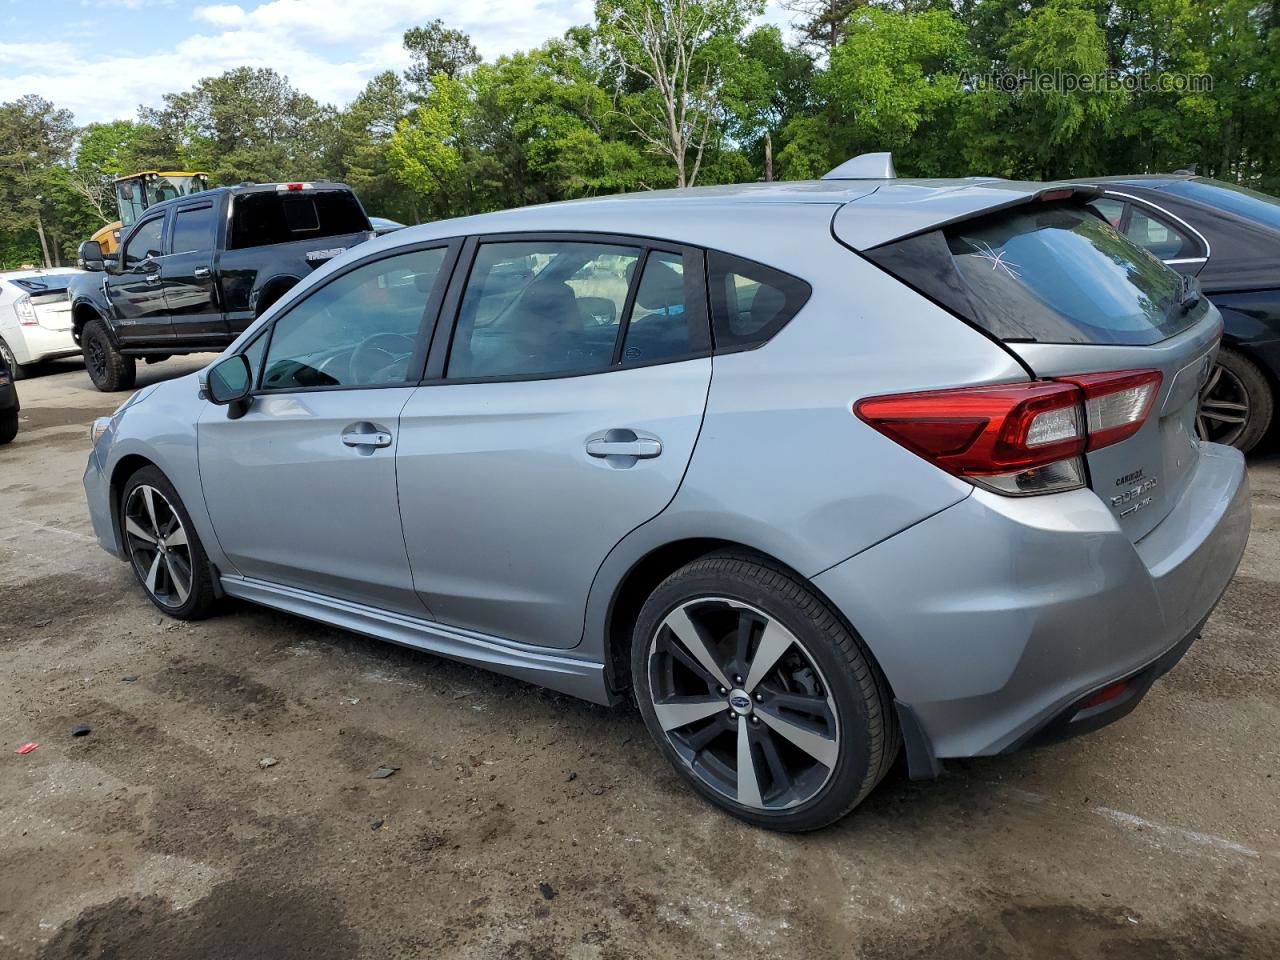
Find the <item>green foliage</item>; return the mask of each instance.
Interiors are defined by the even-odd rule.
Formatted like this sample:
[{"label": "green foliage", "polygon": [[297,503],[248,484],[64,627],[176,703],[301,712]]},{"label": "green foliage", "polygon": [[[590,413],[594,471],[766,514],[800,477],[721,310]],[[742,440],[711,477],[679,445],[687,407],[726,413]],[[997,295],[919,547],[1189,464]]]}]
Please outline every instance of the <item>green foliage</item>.
[{"label": "green foliage", "polygon": [[[79,241],[116,214],[110,179],[142,169],[177,166],[207,170],[215,184],[328,177],[352,184],[370,212],[409,222],[620,191],[762,179],[770,171],[778,179],[815,178],[856,152],[892,150],[902,175],[1044,178],[1167,170],[1196,164],[1201,172],[1280,192],[1280,0],[1231,0],[1211,5],[1192,0],[788,0],[799,21],[794,43],[775,27],[757,25],[762,0],[595,0],[594,20],[531,50],[483,62],[469,36],[437,19],[404,33],[409,70],[378,74],[345,109],[324,106],[271,69],[236,68],[138,110],[137,118],[76,128],[69,113],[33,94],[0,106],[0,265],[70,258]],[[1108,73],[1125,81],[1208,73],[1213,85],[1094,90],[1055,85],[1009,90],[978,82],[992,73],[1092,76]]]}]

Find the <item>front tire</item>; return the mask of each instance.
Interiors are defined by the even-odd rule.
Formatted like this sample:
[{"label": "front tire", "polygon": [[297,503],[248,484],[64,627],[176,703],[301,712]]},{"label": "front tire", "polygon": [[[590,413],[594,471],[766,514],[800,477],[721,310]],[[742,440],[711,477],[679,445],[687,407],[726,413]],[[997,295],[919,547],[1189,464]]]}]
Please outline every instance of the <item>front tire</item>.
[{"label": "front tire", "polygon": [[637,620],[632,647],[632,678],[636,698],[649,732],[678,773],[700,795],[728,813],[754,825],[791,833],[821,828],[843,817],[867,796],[895,760],[900,740],[888,685],[855,634],[805,582],[763,558],[718,553],[693,561],[661,582],[644,605]]},{"label": "front tire", "polygon": [[96,388],[103,392],[114,392],[132,388],[136,380],[136,363],[133,358],[122,355],[113,344],[102,321],[94,318],[86,323],[81,334],[82,351],[87,371]]},{"label": "front tire", "polygon": [[190,518],[175,489],[159,469],[147,466],[130,477],[123,490],[120,509],[121,532],[131,566],[149,598],[163,613],[181,620],[200,620],[211,612],[215,597],[210,564]]},{"label": "front tire", "polygon": [[25,379],[27,375],[27,371],[25,367],[17,362],[10,346],[2,339],[0,339],[0,355],[2,355],[10,371],[13,381],[17,381]]}]

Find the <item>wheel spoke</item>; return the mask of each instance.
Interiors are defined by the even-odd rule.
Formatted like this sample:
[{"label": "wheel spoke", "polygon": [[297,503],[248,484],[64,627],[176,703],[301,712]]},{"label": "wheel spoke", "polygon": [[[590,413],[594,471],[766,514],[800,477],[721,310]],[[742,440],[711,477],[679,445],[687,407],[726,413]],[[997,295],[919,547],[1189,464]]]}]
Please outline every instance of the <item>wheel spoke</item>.
[{"label": "wheel spoke", "polygon": [[758,707],[755,714],[775,732],[828,768],[834,767],[837,754],[837,745],[836,741]]},{"label": "wheel spoke", "polygon": [[1211,394],[1221,380],[1223,373],[1223,367],[1219,364],[1215,364],[1212,371],[1210,378],[1201,390],[1201,395],[1204,396]]},{"label": "wheel spoke", "polygon": [[784,709],[804,714],[828,723],[832,720],[831,713],[827,699],[823,696],[770,691],[768,695],[768,705],[770,709],[775,710]]},{"label": "wheel spoke", "polygon": [[752,807],[762,807],[763,803],[754,757],[749,729],[749,723],[746,717],[739,717],[737,739],[737,799],[739,803]]},{"label": "wheel spoke", "polygon": [[776,664],[781,657],[795,642],[795,637],[787,630],[775,621],[770,620],[766,625],[761,639],[744,685],[746,691],[751,692]]},{"label": "wheel spoke", "polygon": [[154,544],[158,541],[155,536],[148,532],[132,517],[126,517],[125,527],[127,533],[150,544]]},{"label": "wheel spoke", "polygon": [[165,565],[172,592],[176,593],[178,606],[185,602],[190,592],[189,580],[185,580],[179,569],[179,565],[172,556],[166,556]]},{"label": "wheel spoke", "polygon": [[738,612],[738,622],[735,640],[735,667],[744,671],[749,661],[750,645],[756,622],[755,618],[751,611],[745,608],[740,608]]},{"label": "wheel spoke", "polygon": [[155,510],[152,487],[142,485],[141,490],[148,517],[153,533],[158,537],[160,534],[160,529]]},{"label": "wheel spoke", "polygon": [[663,730],[668,731],[694,723],[727,709],[724,697],[698,697],[676,698],[653,704],[656,715]]},{"label": "wheel spoke", "polygon": [[150,567],[146,577],[145,584],[148,590],[155,596],[157,589],[158,577],[160,572],[162,560],[162,555],[157,551],[154,556]]},{"label": "wheel spoke", "polygon": [[1248,404],[1224,400],[1210,399],[1206,398],[1201,403],[1201,410],[1207,408],[1229,412],[1248,413]]},{"label": "wheel spoke", "polygon": [[1231,413],[1221,413],[1207,407],[1207,405],[1201,407],[1200,416],[1201,418],[1223,423],[1242,424],[1247,421],[1247,415]]},{"label": "wheel spoke", "polygon": [[665,624],[703,668],[723,687],[728,688],[732,685],[727,678],[697,626],[689,617],[684,609],[677,609],[667,617]]},{"label": "wheel spoke", "polygon": [[165,537],[165,543],[167,547],[172,548],[180,546],[187,546],[187,537],[185,529],[179,525],[176,530],[174,530]]}]

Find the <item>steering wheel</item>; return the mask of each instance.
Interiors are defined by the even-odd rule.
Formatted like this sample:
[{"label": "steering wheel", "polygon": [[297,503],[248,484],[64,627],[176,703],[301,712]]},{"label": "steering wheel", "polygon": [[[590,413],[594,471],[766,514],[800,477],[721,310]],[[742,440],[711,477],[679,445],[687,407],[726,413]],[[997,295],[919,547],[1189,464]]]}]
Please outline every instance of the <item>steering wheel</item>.
[{"label": "steering wheel", "polygon": [[357,345],[351,354],[349,361],[350,375],[354,384],[368,384],[385,382],[392,377],[388,369],[410,358],[417,346],[413,337],[395,333],[378,333],[367,338]]}]

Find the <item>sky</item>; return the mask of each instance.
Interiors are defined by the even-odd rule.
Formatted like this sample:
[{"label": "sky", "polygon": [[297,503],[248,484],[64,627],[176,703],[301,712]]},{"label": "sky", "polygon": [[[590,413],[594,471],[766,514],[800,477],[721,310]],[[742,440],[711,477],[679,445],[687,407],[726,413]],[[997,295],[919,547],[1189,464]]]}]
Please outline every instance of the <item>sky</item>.
[{"label": "sky", "polygon": [[[405,29],[441,17],[447,26],[467,31],[485,59],[535,46],[591,18],[592,0],[246,0],[239,3],[205,3],[176,0],[0,0],[0,103],[33,92],[73,112],[78,123],[134,118],[139,105],[159,105],[162,94],[190,89],[199,79],[238,66],[269,67],[287,76],[296,88],[327,104],[345,105],[379,72],[408,65],[400,40]],[[772,0],[764,20],[785,26],[789,16]]]}]

